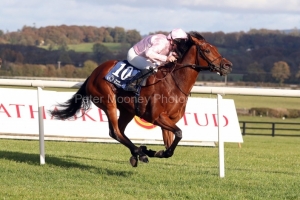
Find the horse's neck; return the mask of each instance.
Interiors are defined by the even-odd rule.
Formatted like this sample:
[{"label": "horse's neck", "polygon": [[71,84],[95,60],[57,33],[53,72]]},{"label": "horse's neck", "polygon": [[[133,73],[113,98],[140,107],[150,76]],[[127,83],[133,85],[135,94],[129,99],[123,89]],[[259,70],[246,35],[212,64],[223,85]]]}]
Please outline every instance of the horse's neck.
[{"label": "horse's neck", "polygon": [[[178,70],[174,70],[174,79],[179,88],[186,94],[190,93],[191,90],[196,81],[198,74],[198,72],[194,69],[190,67],[186,66],[179,69],[178,67]],[[190,63],[188,64],[192,64],[194,63]],[[183,65],[185,65],[184,63]]]},{"label": "horse's neck", "polygon": [[195,64],[196,59],[195,55],[197,54],[197,51],[195,46],[194,46],[192,47],[191,47],[189,51],[188,51],[180,62],[181,63],[174,71],[174,78],[175,78],[178,85],[181,89],[183,91],[187,94],[190,93],[191,90],[196,81],[198,74],[198,72],[190,66],[187,65],[190,65]]}]

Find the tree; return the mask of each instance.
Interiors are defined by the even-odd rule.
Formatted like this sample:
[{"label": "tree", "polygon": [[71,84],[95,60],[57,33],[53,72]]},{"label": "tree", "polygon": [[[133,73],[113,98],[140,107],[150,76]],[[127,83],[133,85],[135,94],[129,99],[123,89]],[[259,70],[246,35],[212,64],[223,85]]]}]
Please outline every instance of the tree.
[{"label": "tree", "polygon": [[106,46],[100,43],[97,43],[93,45],[93,53],[96,61],[99,63],[106,61],[110,59],[112,54]]},{"label": "tree", "polygon": [[45,72],[45,76],[48,77],[56,77],[57,75],[57,70],[55,66],[56,65],[50,64],[52,65],[47,65],[46,71]]},{"label": "tree", "polygon": [[247,66],[247,76],[246,80],[254,82],[260,81],[258,82],[264,82],[266,73],[265,72],[263,69],[262,65],[261,65],[256,62],[254,62]]},{"label": "tree", "polygon": [[60,46],[59,45],[58,50],[65,52],[66,52],[70,49],[69,48],[66,42],[62,42]]},{"label": "tree", "polygon": [[68,64],[72,63],[72,61],[70,57],[69,56],[68,52],[64,51],[61,51],[60,55],[59,56],[58,61],[59,61],[64,64]]},{"label": "tree", "polygon": [[117,53],[116,55],[115,53],[115,59],[122,60],[126,59],[128,51],[131,47],[130,44],[126,43],[121,43],[119,50]]},{"label": "tree", "polygon": [[284,81],[284,80],[290,77],[290,69],[289,65],[286,62],[282,61],[278,61],[280,62],[275,62],[273,67],[271,71],[272,77],[274,77],[281,85]]},{"label": "tree", "polygon": [[111,31],[110,35],[114,38],[114,42],[121,43],[121,42],[125,42],[126,36],[125,29],[121,27],[116,27]]},{"label": "tree", "polygon": [[84,66],[82,70],[82,73],[83,77],[87,77],[92,73],[95,68],[97,68],[98,65],[94,61],[88,60],[84,62]]},{"label": "tree", "polygon": [[139,32],[135,30],[128,30],[126,33],[126,41],[128,44],[129,42],[131,46],[135,44],[136,43],[141,40],[142,37],[141,36]]},{"label": "tree", "polygon": [[296,75],[296,78],[300,78],[300,66],[298,67],[299,69]]},{"label": "tree", "polygon": [[24,75],[23,70],[23,66],[16,64],[13,63],[9,64],[9,69],[10,71],[12,76],[22,76]]},{"label": "tree", "polygon": [[72,78],[73,78],[75,73],[76,73],[76,67],[72,65],[68,64],[66,65],[61,68],[61,72],[60,73],[61,77]]}]

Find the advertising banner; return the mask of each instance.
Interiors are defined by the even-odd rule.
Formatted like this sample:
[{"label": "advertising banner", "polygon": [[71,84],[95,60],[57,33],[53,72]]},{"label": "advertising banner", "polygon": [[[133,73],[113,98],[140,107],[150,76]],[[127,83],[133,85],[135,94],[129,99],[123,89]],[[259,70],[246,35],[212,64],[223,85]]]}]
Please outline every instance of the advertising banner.
[{"label": "advertising banner", "polygon": [[[66,102],[76,92],[59,92],[42,90],[41,100],[44,107],[43,117],[44,119],[44,131],[46,140],[66,140],[83,141],[106,142],[117,142],[109,136],[107,117],[104,112],[93,104],[91,108],[83,115],[79,113],[71,119],[62,121],[53,119],[48,110],[53,109],[56,104]],[[38,123],[38,118],[37,89],[12,89],[0,88],[0,138],[9,138],[22,139],[26,138],[33,139],[38,139],[39,130]],[[182,139],[178,145],[200,145],[206,142],[218,142],[217,100],[209,98],[192,98],[190,97],[187,104],[185,114],[176,125],[182,130]],[[162,137],[161,128],[145,121],[138,117],[134,117],[125,130],[125,134],[134,142],[156,144],[162,144]],[[222,127],[222,131],[224,142],[229,142],[242,143],[243,141],[235,108],[234,101],[230,99],[222,99],[222,115],[220,123]]]}]

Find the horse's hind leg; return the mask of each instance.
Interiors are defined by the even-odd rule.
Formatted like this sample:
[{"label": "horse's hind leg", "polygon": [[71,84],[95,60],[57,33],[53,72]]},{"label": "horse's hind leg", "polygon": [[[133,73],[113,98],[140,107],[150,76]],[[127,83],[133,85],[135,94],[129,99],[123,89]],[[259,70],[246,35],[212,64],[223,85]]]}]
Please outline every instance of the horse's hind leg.
[{"label": "horse's hind leg", "polygon": [[[124,138],[125,138],[130,141],[125,134],[125,129],[129,122],[133,119],[134,116],[135,115],[129,112],[124,108],[123,107],[119,107],[120,115],[118,121],[118,125],[120,132]],[[140,160],[143,162],[148,162],[148,159],[145,153],[142,151],[142,147],[140,147],[136,149],[132,152],[131,150],[132,157],[130,158],[130,162],[132,166],[137,166],[137,162],[138,162],[137,156],[139,156],[139,160]]]},{"label": "horse's hind leg", "polygon": [[[162,130],[162,135],[164,143],[164,145],[166,149],[170,148],[171,144],[173,143],[174,137],[174,133],[170,131],[163,128],[161,128]],[[150,149],[149,151],[146,146],[142,146],[143,150],[143,152],[144,152],[150,157],[155,157],[157,154],[157,152]]]},{"label": "horse's hind leg", "polygon": [[174,139],[174,133],[168,130],[162,128],[162,134],[165,147],[167,149],[170,147]]},{"label": "horse's hind leg", "polygon": [[[167,140],[166,142],[164,139],[165,144],[167,149],[164,152],[163,150],[155,153],[155,157],[163,158],[167,158],[172,156],[179,142],[182,138],[182,132],[180,128],[176,126],[176,125],[173,120],[171,120],[167,114],[163,113],[161,113],[159,117],[156,121],[156,124],[160,126],[162,128],[163,132],[164,135]],[[175,137],[175,138],[171,143],[171,138],[169,134],[174,133]]]}]

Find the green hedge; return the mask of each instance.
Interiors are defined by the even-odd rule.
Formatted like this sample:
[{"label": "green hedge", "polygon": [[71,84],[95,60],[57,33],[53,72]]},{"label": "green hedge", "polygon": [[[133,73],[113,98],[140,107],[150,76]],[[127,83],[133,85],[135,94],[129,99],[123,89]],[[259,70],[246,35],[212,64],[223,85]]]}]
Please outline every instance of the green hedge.
[{"label": "green hedge", "polygon": [[300,110],[296,109],[290,109],[276,108],[278,109],[270,108],[253,108],[249,109],[249,115],[256,116],[266,116],[280,118],[284,117],[287,118],[296,118],[300,117]]}]

